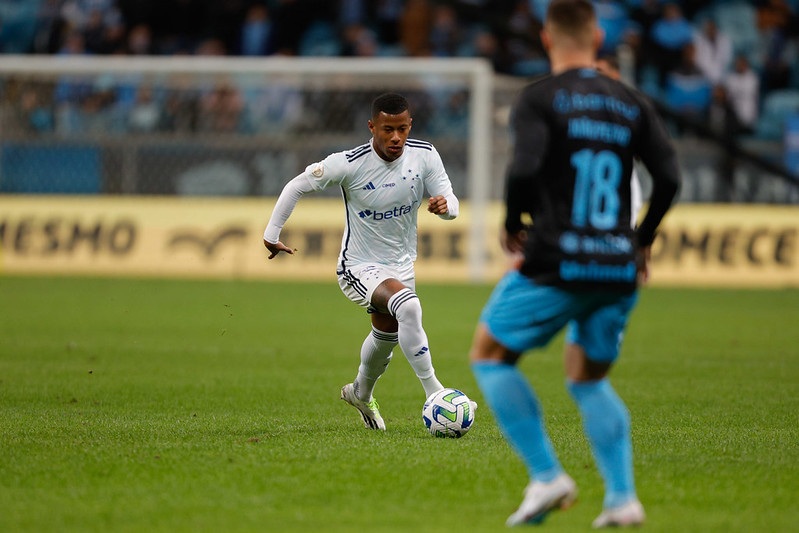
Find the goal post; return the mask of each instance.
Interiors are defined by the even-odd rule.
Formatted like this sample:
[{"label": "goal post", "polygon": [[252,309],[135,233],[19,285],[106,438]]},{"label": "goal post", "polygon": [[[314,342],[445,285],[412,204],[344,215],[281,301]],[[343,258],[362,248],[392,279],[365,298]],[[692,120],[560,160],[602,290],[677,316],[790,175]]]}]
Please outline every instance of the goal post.
[{"label": "goal post", "polygon": [[[414,120],[413,136],[433,142],[440,152],[458,196],[464,201],[469,222],[467,253],[471,280],[486,280],[486,212],[490,199],[498,197],[494,151],[494,74],[487,60],[471,58],[304,58],[17,56],[0,56],[0,193],[61,193],[141,195],[275,196],[285,182],[310,163],[330,153],[361,144],[369,137],[366,126],[371,98],[382,92],[401,92],[410,99]],[[191,161],[204,163],[202,171]]]}]

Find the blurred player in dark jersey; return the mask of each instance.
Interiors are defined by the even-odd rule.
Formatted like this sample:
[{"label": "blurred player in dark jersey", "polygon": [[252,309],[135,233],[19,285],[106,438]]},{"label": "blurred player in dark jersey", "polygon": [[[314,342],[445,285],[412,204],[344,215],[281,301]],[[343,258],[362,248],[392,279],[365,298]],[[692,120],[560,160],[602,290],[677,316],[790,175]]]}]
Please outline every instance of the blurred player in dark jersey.
[{"label": "blurred player in dark jersey", "polygon": [[[567,327],[564,360],[567,387],[581,414],[583,426],[605,485],[603,508],[593,527],[640,525],[645,517],[634,483],[629,413],[606,376],[617,357],[628,317],[638,299],[637,284],[647,279],[650,249],[655,231],[677,193],[679,178],[676,156],[663,125],[647,99],[634,89],[596,72],[595,60],[602,38],[591,3],[586,0],[552,0],[541,36],[550,58],[553,73],[526,86],[514,108],[512,120],[514,148],[507,175],[506,214],[502,243],[507,251],[525,255],[520,267],[503,276],[481,314],[470,356],[475,377],[501,429],[527,467],[530,481],[519,509],[507,519],[508,525],[540,523],[551,510],[568,507],[577,497],[577,486],[561,465],[547,434],[537,396],[516,364],[523,351],[545,346],[560,330]],[[637,228],[632,220],[631,177],[634,156],[639,158],[652,174],[653,188],[648,211]],[[530,227],[522,222],[527,214],[533,219]]]}]

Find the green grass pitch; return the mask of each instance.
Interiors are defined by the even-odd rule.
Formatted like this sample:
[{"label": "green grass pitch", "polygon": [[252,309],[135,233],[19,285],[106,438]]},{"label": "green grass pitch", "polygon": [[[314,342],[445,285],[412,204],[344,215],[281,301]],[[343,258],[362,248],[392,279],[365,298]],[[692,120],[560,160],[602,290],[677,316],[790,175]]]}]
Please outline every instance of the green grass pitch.
[{"label": "green grass pitch", "polygon": [[[504,520],[518,505],[526,480],[523,468],[501,437],[487,408],[480,409],[470,434],[459,440],[432,439],[420,422],[424,393],[399,349],[376,391],[389,430],[383,434],[366,430],[355,411],[338,399],[340,387],[355,376],[360,345],[369,328],[366,314],[342,297],[334,281],[318,284],[1,277],[0,282],[0,531],[327,532],[380,531],[505,531]],[[645,532],[766,532],[795,530],[799,513],[799,291],[670,290],[644,289],[611,380],[631,410],[638,490],[648,514]],[[556,449],[581,490],[578,506],[549,517],[540,531],[587,531],[601,507],[602,487],[575,410],[564,389],[559,338],[543,351],[527,355],[521,366],[539,392]],[[421,280],[418,287],[436,368],[442,381],[482,402],[465,357],[477,317],[491,287],[432,285]]]}]

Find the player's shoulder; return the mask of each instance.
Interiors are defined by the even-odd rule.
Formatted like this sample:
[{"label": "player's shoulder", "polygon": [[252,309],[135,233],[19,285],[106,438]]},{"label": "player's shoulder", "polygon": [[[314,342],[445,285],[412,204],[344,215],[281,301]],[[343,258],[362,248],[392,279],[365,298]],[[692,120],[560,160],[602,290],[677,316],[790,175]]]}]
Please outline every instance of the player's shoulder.
[{"label": "player's shoulder", "polygon": [[548,74],[544,74],[531,78],[526,86],[522,90],[521,97],[525,99],[532,99],[550,91],[555,84],[555,76],[549,72]]},{"label": "player's shoulder", "polygon": [[333,155],[337,155],[347,163],[352,164],[360,160],[362,161],[372,150],[371,143],[368,142],[351,149],[340,152]]},{"label": "player's shoulder", "polygon": [[429,167],[439,167],[443,165],[439,154],[433,144],[427,141],[408,138],[405,144],[405,157],[410,158],[415,161]]},{"label": "player's shoulder", "polygon": [[418,139],[408,138],[406,142],[405,146],[411,149],[411,151],[422,151],[431,152],[436,151],[432,143]]}]

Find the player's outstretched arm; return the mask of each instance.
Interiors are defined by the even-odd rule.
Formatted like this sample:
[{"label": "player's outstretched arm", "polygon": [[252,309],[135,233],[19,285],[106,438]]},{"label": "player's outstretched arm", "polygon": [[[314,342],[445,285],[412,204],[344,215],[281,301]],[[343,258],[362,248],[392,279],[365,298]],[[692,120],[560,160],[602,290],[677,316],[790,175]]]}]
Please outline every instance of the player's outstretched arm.
[{"label": "player's outstretched arm", "polygon": [[264,245],[270,252],[268,259],[272,259],[281,252],[293,254],[296,250],[290,248],[284,244],[279,240],[280,233],[282,229],[300,198],[304,195],[314,190],[308,180],[302,173],[292,180],[285,186],[278,199],[263,236]]},{"label": "player's outstretched arm", "polygon": [[269,250],[270,254],[268,257],[270,260],[277,256],[280,252],[284,252],[293,255],[297,250],[290,248],[280,241],[277,241],[277,243],[271,243],[265,240],[264,241],[265,247]]}]

